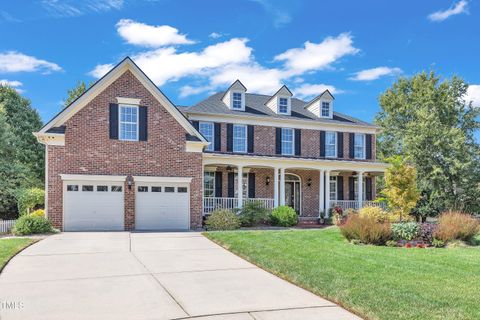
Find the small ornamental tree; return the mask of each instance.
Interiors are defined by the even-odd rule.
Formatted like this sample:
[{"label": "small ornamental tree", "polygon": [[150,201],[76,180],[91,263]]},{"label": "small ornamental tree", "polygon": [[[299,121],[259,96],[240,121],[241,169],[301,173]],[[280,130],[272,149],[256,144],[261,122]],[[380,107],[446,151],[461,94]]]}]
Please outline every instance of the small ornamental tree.
[{"label": "small ornamental tree", "polygon": [[385,159],[391,165],[386,169],[385,176],[385,187],[382,192],[387,200],[390,209],[395,212],[399,212],[400,216],[400,221],[402,221],[404,217],[408,216],[413,208],[415,207],[420,196],[419,192],[417,188],[416,179],[417,173],[415,167],[411,165],[403,158],[398,156]]}]

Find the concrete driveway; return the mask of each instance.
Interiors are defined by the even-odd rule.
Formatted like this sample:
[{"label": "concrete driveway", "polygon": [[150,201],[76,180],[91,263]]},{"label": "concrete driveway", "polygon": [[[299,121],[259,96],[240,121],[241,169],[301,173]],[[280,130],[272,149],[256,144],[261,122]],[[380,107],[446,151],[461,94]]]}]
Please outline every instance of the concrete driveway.
[{"label": "concrete driveway", "polygon": [[215,244],[198,233],[136,233],[120,232],[116,233],[65,233],[54,235],[28,248],[11,260],[0,276],[0,319],[167,319],[186,319],[191,318],[207,320],[256,320],[360,319],[332,303],[272,275],[243,260]]}]

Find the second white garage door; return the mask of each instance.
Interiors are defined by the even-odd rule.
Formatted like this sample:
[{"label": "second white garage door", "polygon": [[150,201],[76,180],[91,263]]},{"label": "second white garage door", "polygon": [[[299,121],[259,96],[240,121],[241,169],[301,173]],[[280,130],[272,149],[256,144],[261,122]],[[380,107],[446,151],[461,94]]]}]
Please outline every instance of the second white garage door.
[{"label": "second white garage door", "polygon": [[190,221],[190,196],[189,183],[168,183],[136,182],[136,208],[135,217],[136,215],[135,228],[138,230],[182,230],[189,229]]}]

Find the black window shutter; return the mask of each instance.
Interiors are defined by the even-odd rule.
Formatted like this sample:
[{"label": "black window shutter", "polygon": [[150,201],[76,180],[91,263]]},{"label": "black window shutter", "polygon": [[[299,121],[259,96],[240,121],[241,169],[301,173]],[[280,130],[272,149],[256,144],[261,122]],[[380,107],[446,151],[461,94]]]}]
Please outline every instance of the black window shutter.
[{"label": "black window shutter", "polygon": [[371,201],[372,199],[372,178],[370,177],[365,177],[366,196],[366,199],[367,201]]},{"label": "black window shutter", "polygon": [[235,183],[234,177],[235,173],[233,172],[228,172],[228,178],[227,185],[228,197],[233,198],[234,196],[234,181]]},{"label": "black window shutter", "polygon": [[247,152],[249,153],[253,153],[254,151],[254,126],[252,125],[248,125],[247,128]]},{"label": "black window shutter", "polygon": [[320,157],[325,157],[325,131],[320,131]]},{"label": "black window shutter", "polygon": [[198,131],[199,129],[199,121],[193,120],[191,122],[194,128]]},{"label": "black window shutter", "polygon": [[119,131],[118,133],[119,127],[119,111],[118,104],[113,104],[113,103],[109,105],[109,138],[112,139],[118,139],[119,137]]},{"label": "black window shutter", "polygon": [[343,176],[337,176],[337,200],[344,200],[344,195],[343,180]]},{"label": "black window shutter", "polygon": [[354,182],[354,177],[349,177],[349,200],[355,200],[354,195],[354,186],[355,180]]},{"label": "black window shutter", "polygon": [[147,141],[148,139],[148,108],[145,106],[140,106],[139,109],[139,140],[142,141]]},{"label": "black window shutter", "polygon": [[214,123],[214,151],[221,151],[221,123]]},{"label": "black window shutter", "polygon": [[282,152],[282,141],[281,143],[282,135],[282,129],[280,128],[276,128],[276,146],[275,151],[276,149],[276,154],[281,154]]},{"label": "black window shutter", "polygon": [[248,198],[255,198],[255,173],[249,173],[248,176]]},{"label": "black window shutter", "polygon": [[233,124],[228,123],[227,126],[227,150],[228,152],[232,152],[233,150]]},{"label": "black window shutter", "polygon": [[354,149],[355,139],[355,135],[354,133],[350,133],[349,136],[349,157],[350,159],[354,159]]},{"label": "black window shutter", "polygon": [[222,197],[222,187],[223,183],[222,178],[222,173],[221,171],[217,171],[216,173],[215,171],[215,197]]},{"label": "black window shutter", "polygon": [[372,159],[372,134],[367,134],[366,137],[366,159]]},{"label": "black window shutter", "polygon": [[295,155],[300,156],[301,154],[301,129],[295,129]]},{"label": "black window shutter", "polygon": [[343,150],[344,145],[343,142],[343,132],[337,132],[337,156],[338,158],[342,158],[344,157]]}]

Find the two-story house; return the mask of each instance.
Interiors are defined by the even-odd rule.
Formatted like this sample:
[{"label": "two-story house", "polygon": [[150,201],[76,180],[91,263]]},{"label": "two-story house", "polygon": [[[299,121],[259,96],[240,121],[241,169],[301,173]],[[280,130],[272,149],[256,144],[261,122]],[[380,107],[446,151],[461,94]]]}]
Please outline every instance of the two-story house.
[{"label": "two-story house", "polygon": [[37,139],[46,146],[46,213],[55,226],[64,230],[131,230],[185,229],[201,227],[203,216],[217,208],[239,208],[247,201],[260,201],[269,208],[287,204],[297,211],[301,220],[316,219],[334,205],[358,208],[375,198],[375,176],[383,173],[386,165],[375,161],[375,135],[379,128],[370,124],[334,111],[334,98],[328,90],[309,102],[295,98],[285,85],[272,96],[248,93],[244,85],[237,80],[226,91],[218,93],[191,107],[176,107],[130,59],[126,58],[36,133]]}]

